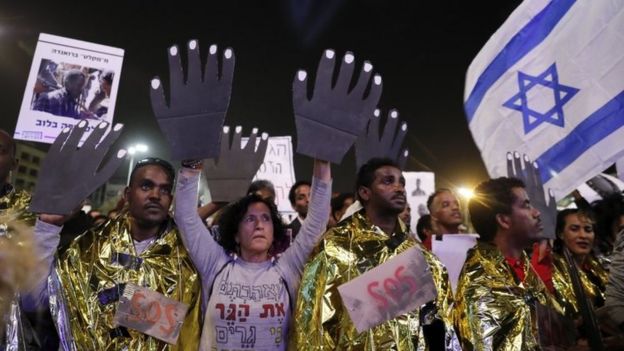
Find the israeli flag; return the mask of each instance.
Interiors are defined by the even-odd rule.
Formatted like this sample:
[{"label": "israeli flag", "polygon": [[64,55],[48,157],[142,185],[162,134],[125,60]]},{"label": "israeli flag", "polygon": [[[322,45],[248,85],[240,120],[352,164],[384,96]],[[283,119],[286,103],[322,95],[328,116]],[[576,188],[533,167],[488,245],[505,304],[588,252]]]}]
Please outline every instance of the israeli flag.
[{"label": "israeli flag", "polygon": [[624,43],[624,0],[525,0],[490,39],[472,62],[467,72],[465,92],[465,109],[470,129],[491,177],[506,176],[506,152],[514,150],[528,155],[537,162],[546,188],[552,189],[557,200],[566,195],[583,182],[599,173],[624,156]]}]

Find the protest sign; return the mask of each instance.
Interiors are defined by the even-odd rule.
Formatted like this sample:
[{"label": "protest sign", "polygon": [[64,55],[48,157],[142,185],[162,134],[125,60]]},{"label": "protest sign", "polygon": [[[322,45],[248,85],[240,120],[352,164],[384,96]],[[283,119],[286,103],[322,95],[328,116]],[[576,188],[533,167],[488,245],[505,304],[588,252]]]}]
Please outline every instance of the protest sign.
[{"label": "protest sign", "polygon": [[170,299],[159,293],[152,291],[147,288],[137,286],[133,284],[126,284],[116,313],[113,320],[118,325],[128,327],[166,342],[170,344],[176,344],[189,306],[183,303]]},{"label": "protest sign", "polygon": [[479,236],[478,234],[449,234],[445,235],[432,237],[432,252],[437,256],[447,269],[449,278],[454,292],[455,290],[460,273],[467,256],[467,252],[470,248],[474,247]]},{"label": "protest sign", "polygon": [[412,233],[416,233],[416,225],[419,218],[424,215],[429,213],[426,204],[428,198],[435,190],[435,181],[433,172],[403,172],[406,182],[405,188],[407,200],[411,208],[411,218],[410,229]]},{"label": "protest sign", "polygon": [[82,140],[86,140],[93,128],[101,121],[112,123],[124,52],[122,49],[41,33],[34,55],[21,106],[15,133],[15,139],[48,143],[52,143],[63,129],[75,125],[81,120],[87,120],[89,124]]},{"label": "protest sign", "polygon": [[[263,162],[253,179],[256,180],[262,179],[271,181],[275,187],[276,197],[275,201],[279,211],[285,218],[289,218],[289,215],[295,216],[296,214],[292,208],[288,198],[288,194],[291,187],[296,181],[294,169],[293,156],[293,150],[291,136],[277,136],[268,138],[268,142],[267,151]],[[242,138],[241,146],[245,148],[248,138]],[[257,143],[260,143],[258,138]]]},{"label": "protest sign", "polygon": [[343,303],[357,331],[361,333],[386,321],[414,310],[436,298],[436,288],[428,265],[420,248],[414,247],[391,259],[381,265],[338,287]]}]

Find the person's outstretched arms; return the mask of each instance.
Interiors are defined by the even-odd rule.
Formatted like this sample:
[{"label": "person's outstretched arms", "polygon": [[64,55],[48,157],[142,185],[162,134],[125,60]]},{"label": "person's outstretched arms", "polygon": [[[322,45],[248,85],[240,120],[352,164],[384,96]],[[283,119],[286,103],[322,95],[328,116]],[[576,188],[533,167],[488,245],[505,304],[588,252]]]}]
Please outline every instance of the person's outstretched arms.
[{"label": "person's outstretched arms", "polygon": [[331,84],[335,66],[335,54],[333,50],[326,50],[320,60],[316,76],[312,98],[308,100],[307,85],[307,72],[300,70],[293,79],[293,102],[297,132],[297,151],[315,159],[310,202],[308,213],[294,242],[282,256],[279,263],[291,288],[295,290],[303,270],[303,266],[326,228],[329,219],[331,195],[331,179],[330,162],[339,163],[344,155],[354,144],[358,135],[364,132],[366,125],[378,102],[382,91],[381,76],[375,74],[368,95],[364,95],[364,87],[368,85],[372,74],[372,64],[365,62],[359,76],[355,87],[349,90],[355,64],[355,56],[348,51],[342,60],[339,74],[335,86]]},{"label": "person's outstretched arms", "polygon": [[33,289],[22,295],[22,302],[27,310],[34,310],[45,305],[47,298],[47,279],[53,267],[54,255],[60,240],[60,233],[62,226],[71,216],[85,198],[110,178],[124,160],[127,151],[119,149],[104,162],[112,145],[121,134],[122,126],[117,125],[108,131],[108,122],[99,123],[79,149],[78,145],[87,127],[87,122],[82,121],[73,128],[63,130],[52,145],[42,164],[37,184],[29,208],[31,212],[37,213],[39,217],[35,226],[35,245],[38,251],[39,265],[44,268]]}]

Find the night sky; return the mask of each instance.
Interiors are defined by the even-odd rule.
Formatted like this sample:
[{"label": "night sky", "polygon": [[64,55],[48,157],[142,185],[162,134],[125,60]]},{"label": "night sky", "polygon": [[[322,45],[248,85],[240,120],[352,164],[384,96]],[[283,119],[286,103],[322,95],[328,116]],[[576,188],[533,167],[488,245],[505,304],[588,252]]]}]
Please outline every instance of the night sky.
[{"label": "night sky", "polygon": [[[172,43],[184,47],[189,39],[198,39],[204,55],[211,43],[233,48],[237,57],[232,96],[225,124],[243,126],[245,135],[256,126],[272,135],[294,135],[295,131],[291,100],[291,82],[297,70],[303,68],[313,75],[323,49],[333,48],[340,58],[347,50],[353,52],[358,63],[368,58],[383,77],[384,89],[380,105],[384,113],[390,108],[397,108],[408,123],[408,134],[404,145],[411,151],[406,171],[434,171],[438,187],[473,186],[488,176],[468,129],[463,109],[464,75],[472,59],[520,1],[413,1],[366,0],[204,1],[200,2],[144,0],[108,1],[48,1],[44,2],[1,0],[0,5],[0,79],[2,90],[0,97],[0,128],[13,132],[38,36],[42,32],[122,48],[125,53],[114,119],[126,125],[120,146],[142,141],[150,146],[152,155],[168,158],[168,153],[163,138],[153,117],[149,99],[149,80],[156,75],[161,75],[167,88],[168,68],[166,50]],[[334,168],[334,191],[346,191],[352,188],[356,165],[351,151],[341,165]],[[295,156],[297,178],[310,178],[312,161],[304,156]],[[122,179],[127,165],[119,171]]]}]

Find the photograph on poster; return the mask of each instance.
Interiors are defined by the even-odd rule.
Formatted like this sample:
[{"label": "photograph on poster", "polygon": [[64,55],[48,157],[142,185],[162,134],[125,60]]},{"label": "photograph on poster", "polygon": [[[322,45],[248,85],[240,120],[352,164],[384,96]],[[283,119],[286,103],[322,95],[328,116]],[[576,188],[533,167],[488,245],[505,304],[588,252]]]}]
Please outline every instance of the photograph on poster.
[{"label": "photograph on poster", "polygon": [[38,72],[31,101],[31,110],[46,112],[58,116],[68,117],[76,119],[106,119],[112,86],[115,74],[112,70],[84,66],[62,62],[57,62],[47,59],[42,59]]},{"label": "photograph on poster", "polygon": [[83,120],[88,122],[87,130],[82,141],[86,139],[95,126],[103,121],[113,124],[115,106],[124,54],[123,49],[103,45],[44,33],[40,33],[25,88],[14,137],[19,140],[52,143],[63,129],[71,127]]}]

